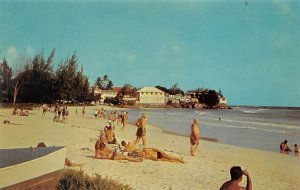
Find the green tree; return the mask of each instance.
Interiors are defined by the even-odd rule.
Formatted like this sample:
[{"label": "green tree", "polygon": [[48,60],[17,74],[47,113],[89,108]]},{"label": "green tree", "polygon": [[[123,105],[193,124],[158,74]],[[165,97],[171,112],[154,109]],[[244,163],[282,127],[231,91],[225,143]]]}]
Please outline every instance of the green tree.
[{"label": "green tree", "polygon": [[178,94],[182,94],[183,96],[184,92],[178,87],[178,83],[175,83],[169,90],[169,94],[173,95]]},{"label": "green tree", "polygon": [[12,73],[12,68],[10,68],[6,60],[7,59],[3,59],[3,61],[0,65],[0,96],[3,103],[8,103],[9,100],[12,94],[11,89],[12,81],[13,71]]},{"label": "green tree", "polygon": [[169,93],[169,90],[165,87],[160,86],[156,86],[157,89],[161,90],[166,93]]},{"label": "green tree", "polygon": [[53,50],[46,62],[42,52],[38,53],[34,58],[31,63],[27,63],[25,67],[25,71],[20,73],[16,78],[16,81],[20,84],[19,95],[19,100],[22,102],[31,102],[35,103],[48,102],[52,101],[53,90],[52,87],[53,82],[52,63],[52,59],[54,55],[54,51]]},{"label": "green tree", "polygon": [[60,63],[55,73],[54,81],[56,94],[55,95],[55,99],[58,100],[78,101],[82,102],[86,101],[90,101],[91,98],[89,94],[89,83],[88,79],[83,73],[83,66],[78,72],[78,63],[77,65],[78,59],[75,52],[71,57],[66,59],[65,61]]},{"label": "green tree", "polygon": [[208,90],[207,93],[204,94],[204,103],[210,108],[214,107],[215,106],[219,103],[219,94],[214,90]]},{"label": "green tree", "polygon": [[130,84],[125,84],[120,91],[120,93],[122,97],[126,95],[136,97],[137,95],[137,89]]},{"label": "green tree", "polygon": [[102,77],[104,78],[98,77],[95,83],[95,87],[96,85],[99,89],[106,90],[111,90],[113,87],[113,83],[109,78],[107,74],[106,74]]}]

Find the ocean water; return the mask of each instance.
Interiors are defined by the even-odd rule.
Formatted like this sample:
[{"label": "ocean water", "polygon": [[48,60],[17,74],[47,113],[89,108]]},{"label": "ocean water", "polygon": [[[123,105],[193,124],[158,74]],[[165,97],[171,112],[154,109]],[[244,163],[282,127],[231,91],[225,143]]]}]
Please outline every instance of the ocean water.
[{"label": "ocean water", "polygon": [[251,148],[269,151],[279,152],[279,144],[287,138],[290,148],[294,149],[294,144],[300,144],[300,108],[280,108],[244,107],[234,107],[230,110],[207,110],[185,109],[137,109],[129,110],[129,122],[133,122],[140,117],[141,113],[146,112],[148,116],[148,124],[159,127],[166,131],[187,136],[190,134],[190,127],[194,118],[198,118],[200,121],[200,130],[201,136],[209,137],[218,139],[218,142],[222,143]]}]

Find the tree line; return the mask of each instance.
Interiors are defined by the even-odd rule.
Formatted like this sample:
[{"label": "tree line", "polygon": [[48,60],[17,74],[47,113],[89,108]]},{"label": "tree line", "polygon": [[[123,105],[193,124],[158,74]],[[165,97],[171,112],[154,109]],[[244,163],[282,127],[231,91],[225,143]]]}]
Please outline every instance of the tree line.
[{"label": "tree line", "polygon": [[[0,66],[0,92],[2,103],[14,103],[18,102],[27,103],[52,103],[58,101],[63,102],[63,101],[75,103],[80,102],[90,102],[95,100],[96,98],[90,90],[90,86],[88,78],[84,73],[83,66],[79,67],[78,62],[78,58],[75,52],[69,57],[59,63],[56,69],[53,68],[54,63],[53,63],[55,52],[54,48],[46,59],[42,52],[39,53],[32,58],[23,58],[17,63],[18,67],[15,71],[10,67],[5,58],[3,60]],[[112,83],[106,74],[104,81],[109,81],[112,88]],[[102,79],[99,77],[97,81],[101,83]]]},{"label": "tree line", "polygon": [[[3,103],[46,103],[63,102],[74,103],[98,101],[101,97],[95,93],[95,89],[110,90],[113,88],[113,82],[109,78],[107,74],[104,74],[103,77],[98,77],[93,85],[90,85],[88,77],[84,73],[84,68],[78,64],[78,58],[75,52],[69,57],[59,62],[58,66],[54,70],[54,62],[55,50],[54,48],[46,58],[42,51],[38,53],[32,58],[23,58],[19,60],[17,69],[12,69],[5,58],[0,63],[0,97]],[[215,90],[199,88],[187,92],[194,92],[195,97],[201,102],[209,106],[213,106],[217,105],[222,94],[220,91],[216,92]],[[107,99],[105,103],[122,104],[122,98],[126,96],[133,97],[137,97],[137,90],[139,89],[129,84],[125,84],[119,92],[116,98]],[[186,94],[176,83],[170,88],[159,86],[155,87],[171,95],[180,94]]]}]

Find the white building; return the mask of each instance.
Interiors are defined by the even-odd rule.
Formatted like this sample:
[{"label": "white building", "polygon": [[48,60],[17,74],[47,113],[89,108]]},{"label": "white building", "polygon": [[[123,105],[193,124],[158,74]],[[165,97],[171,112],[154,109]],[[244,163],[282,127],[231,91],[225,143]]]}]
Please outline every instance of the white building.
[{"label": "white building", "polygon": [[145,87],[137,91],[138,93],[138,97],[140,105],[141,104],[165,104],[165,92],[162,91],[154,87]]}]

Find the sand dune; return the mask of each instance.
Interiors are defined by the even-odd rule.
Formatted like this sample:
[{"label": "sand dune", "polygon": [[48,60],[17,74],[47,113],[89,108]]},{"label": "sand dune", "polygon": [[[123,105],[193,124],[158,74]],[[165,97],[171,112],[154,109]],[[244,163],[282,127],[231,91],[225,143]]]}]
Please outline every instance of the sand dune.
[{"label": "sand dune", "polygon": [[[224,181],[229,180],[229,168],[234,165],[239,165],[248,170],[252,178],[253,189],[272,189],[283,190],[290,189],[295,190],[300,188],[300,157],[256,150],[226,145],[201,140],[197,157],[189,156],[189,139],[186,137],[164,133],[159,128],[148,126],[147,134],[148,146],[162,149],[172,155],[183,158],[186,164],[181,164],[165,162],[146,160],[140,163],[135,163],[124,161],[98,160],[93,158],[94,152],[94,144],[99,132],[108,123],[103,119],[94,119],[92,114],[95,107],[87,107],[85,117],[82,119],[81,114],[75,115],[75,109],[77,108],[79,114],[81,111],[81,107],[70,107],[70,114],[68,123],[58,123],[52,121],[53,113],[47,113],[46,117],[42,117],[42,113],[41,109],[31,110],[29,117],[11,116],[12,110],[4,109],[0,109],[0,148],[7,148],[28,147],[33,146],[42,141],[49,146],[53,145],[66,146],[67,150],[67,157],[74,162],[81,163],[86,163],[83,170],[91,175],[96,173],[116,179],[131,186],[135,189],[194,189],[209,190],[218,189]],[[134,140],[136,127],[130,124],[123,132],[118,126],[116,132],[118,141],[125,140]],[[9,120],[12,124],[3,124],[3,120]]]}]

